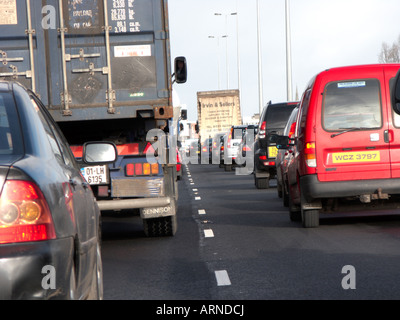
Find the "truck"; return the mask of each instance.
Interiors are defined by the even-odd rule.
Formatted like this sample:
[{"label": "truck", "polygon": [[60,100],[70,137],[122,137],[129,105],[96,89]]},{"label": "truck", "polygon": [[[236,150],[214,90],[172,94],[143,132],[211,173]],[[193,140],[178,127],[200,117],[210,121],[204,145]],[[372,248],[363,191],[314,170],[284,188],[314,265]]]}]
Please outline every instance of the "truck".
[{"label": "truck", "polygon": [[228,132],[232,125],[241,125],[242,123],[239,94],[239,90],[218,90],[216,91],[207,91],[197,92],[197,104],[199,128],[199,134],[202,140],[213,137],[216,133]]},{"label": "truck", "polygon": [[18,81],[38,95],[65,135],[76,158],[80,161],[83,144],[87,141],[111,141],[117,146],[118,158],[115,164],[85,167],[82,163],[81,171],[95,194],[101,211],[121,212],[133,209],[141,215],[146,236],[173,236],[177,229],[177,204],[178,194],[176,164],[177,149],[176,140],[172,138],[179,131],[180,106],[174,106],[172,96],[172,84],[186,82],[186,58],[178,57],[171,62],[167,0],[0,0],[0,78]]},{"label": "truck", "polygon": [[[239,90],[219,90],[215,91],[207,91],[197,92],[198,125],[199,129],[200,141],[205,141],[208,139],[214,139],[219,134],[224,134],[229,132],[232,126],[237,126],[242,124]],[[212,159],[214,164],[216,159]],[[217,142],[219,145],[219,138]]]}]

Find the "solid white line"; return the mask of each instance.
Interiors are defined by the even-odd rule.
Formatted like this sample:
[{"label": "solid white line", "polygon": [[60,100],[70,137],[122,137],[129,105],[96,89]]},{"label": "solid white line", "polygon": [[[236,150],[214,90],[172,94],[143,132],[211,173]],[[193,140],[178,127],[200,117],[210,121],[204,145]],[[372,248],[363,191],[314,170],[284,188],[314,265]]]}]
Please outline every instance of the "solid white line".
[{"label": "solid white line", "polygon": [[204,235],[207,239],[208,238],[214,237],[214,233],[213,233],[212,229],[205,229],[204,231]]},{"label": "solid white line", "polygon": [[220,286],[227,286],[231,285],[231,282],[229,278],[228,274],[226,270],[218,270],[220,271],[215,271],[215,276],[217,281],[217,285]]},{"label": "solid white line", "polygon": [[205,215],[206,213],[207,212],[203,209],[199,209],[201,210],[198,210],[198,214],[201,215]]}]

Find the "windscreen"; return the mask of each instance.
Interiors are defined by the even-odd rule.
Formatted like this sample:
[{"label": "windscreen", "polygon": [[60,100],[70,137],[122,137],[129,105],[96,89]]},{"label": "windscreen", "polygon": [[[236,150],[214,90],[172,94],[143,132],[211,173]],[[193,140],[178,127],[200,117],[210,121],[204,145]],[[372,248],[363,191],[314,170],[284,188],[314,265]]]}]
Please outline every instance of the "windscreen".
[{"label": "windscreen", "polygon": [[297,105],[289,105],[281,104],[283,105],[269,106],[267,112],[267,117],[266,121],[267,125],[267,130],[274,129],[284,129],[290,116],[292,111],[295,107]]},{"label": "windscreen", "polygon": [[326,87],[324,92],[323,123],[323,127],[327,130],[331,131],[355,128],[361,128],[365,129],[380,128],[382,125],[381,100],[380,95],[380,82],[376,79],[371,79],[367,80],[347,81],[329,83]]}]

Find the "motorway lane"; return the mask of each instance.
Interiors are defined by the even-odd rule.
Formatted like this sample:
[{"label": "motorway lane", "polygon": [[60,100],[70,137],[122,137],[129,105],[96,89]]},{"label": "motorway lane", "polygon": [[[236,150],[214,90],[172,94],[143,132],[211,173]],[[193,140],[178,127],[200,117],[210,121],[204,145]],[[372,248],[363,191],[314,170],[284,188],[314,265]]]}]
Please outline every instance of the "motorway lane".
[{"label": "motorway lane", "polygon": [[[103,223],[104,299],[175,299],[184,300],[203,299],[207,300],[236,299],[244,300],[267,299],[400,299],[400,216],[341,218],[322,218],[320,227],[315,229],[303,229],[301,223],[290,222],[287,210],[277,196],[276,187],[265,190],[256,190],[252,176],[238,176],[233,172],[225,172],[216,165],[189,165],[191,178],[185,172],[183,180],[179,182],[180,194],[178,215],[179,219],[178,234],[172,238],[144,238],[139,218],[112,219]],[[342,281],[347,274],[342,272],[342,268],[349,265],[354,267],[356,289],[343,290]]]}]

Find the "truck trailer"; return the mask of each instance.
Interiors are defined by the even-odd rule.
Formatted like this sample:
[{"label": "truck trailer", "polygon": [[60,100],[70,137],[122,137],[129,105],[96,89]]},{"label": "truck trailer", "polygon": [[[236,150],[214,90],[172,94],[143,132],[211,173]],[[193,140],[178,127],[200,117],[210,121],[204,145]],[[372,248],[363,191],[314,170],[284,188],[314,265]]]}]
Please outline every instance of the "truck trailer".
[{"label": "truck trailer", "polygon": [[118,149],[118,159],[114,164],[91,167],[82,166],[81,171],[96,195],[101,211],[121,212],[125,210],[139,209],[146,236],[170,236],[175,234],[177,227],[176,215],[178,194],[176,168],[176,138],[180,114],[179,107],[174,106],[172,99],[172,84],[186,82],[186,59],[180,56],[171,64],[167,0],[0,0],[0,78],[20,82],[39,96],[64,133],[76,158],[80,161],[83,144],[87,141],[112,141]]}]

